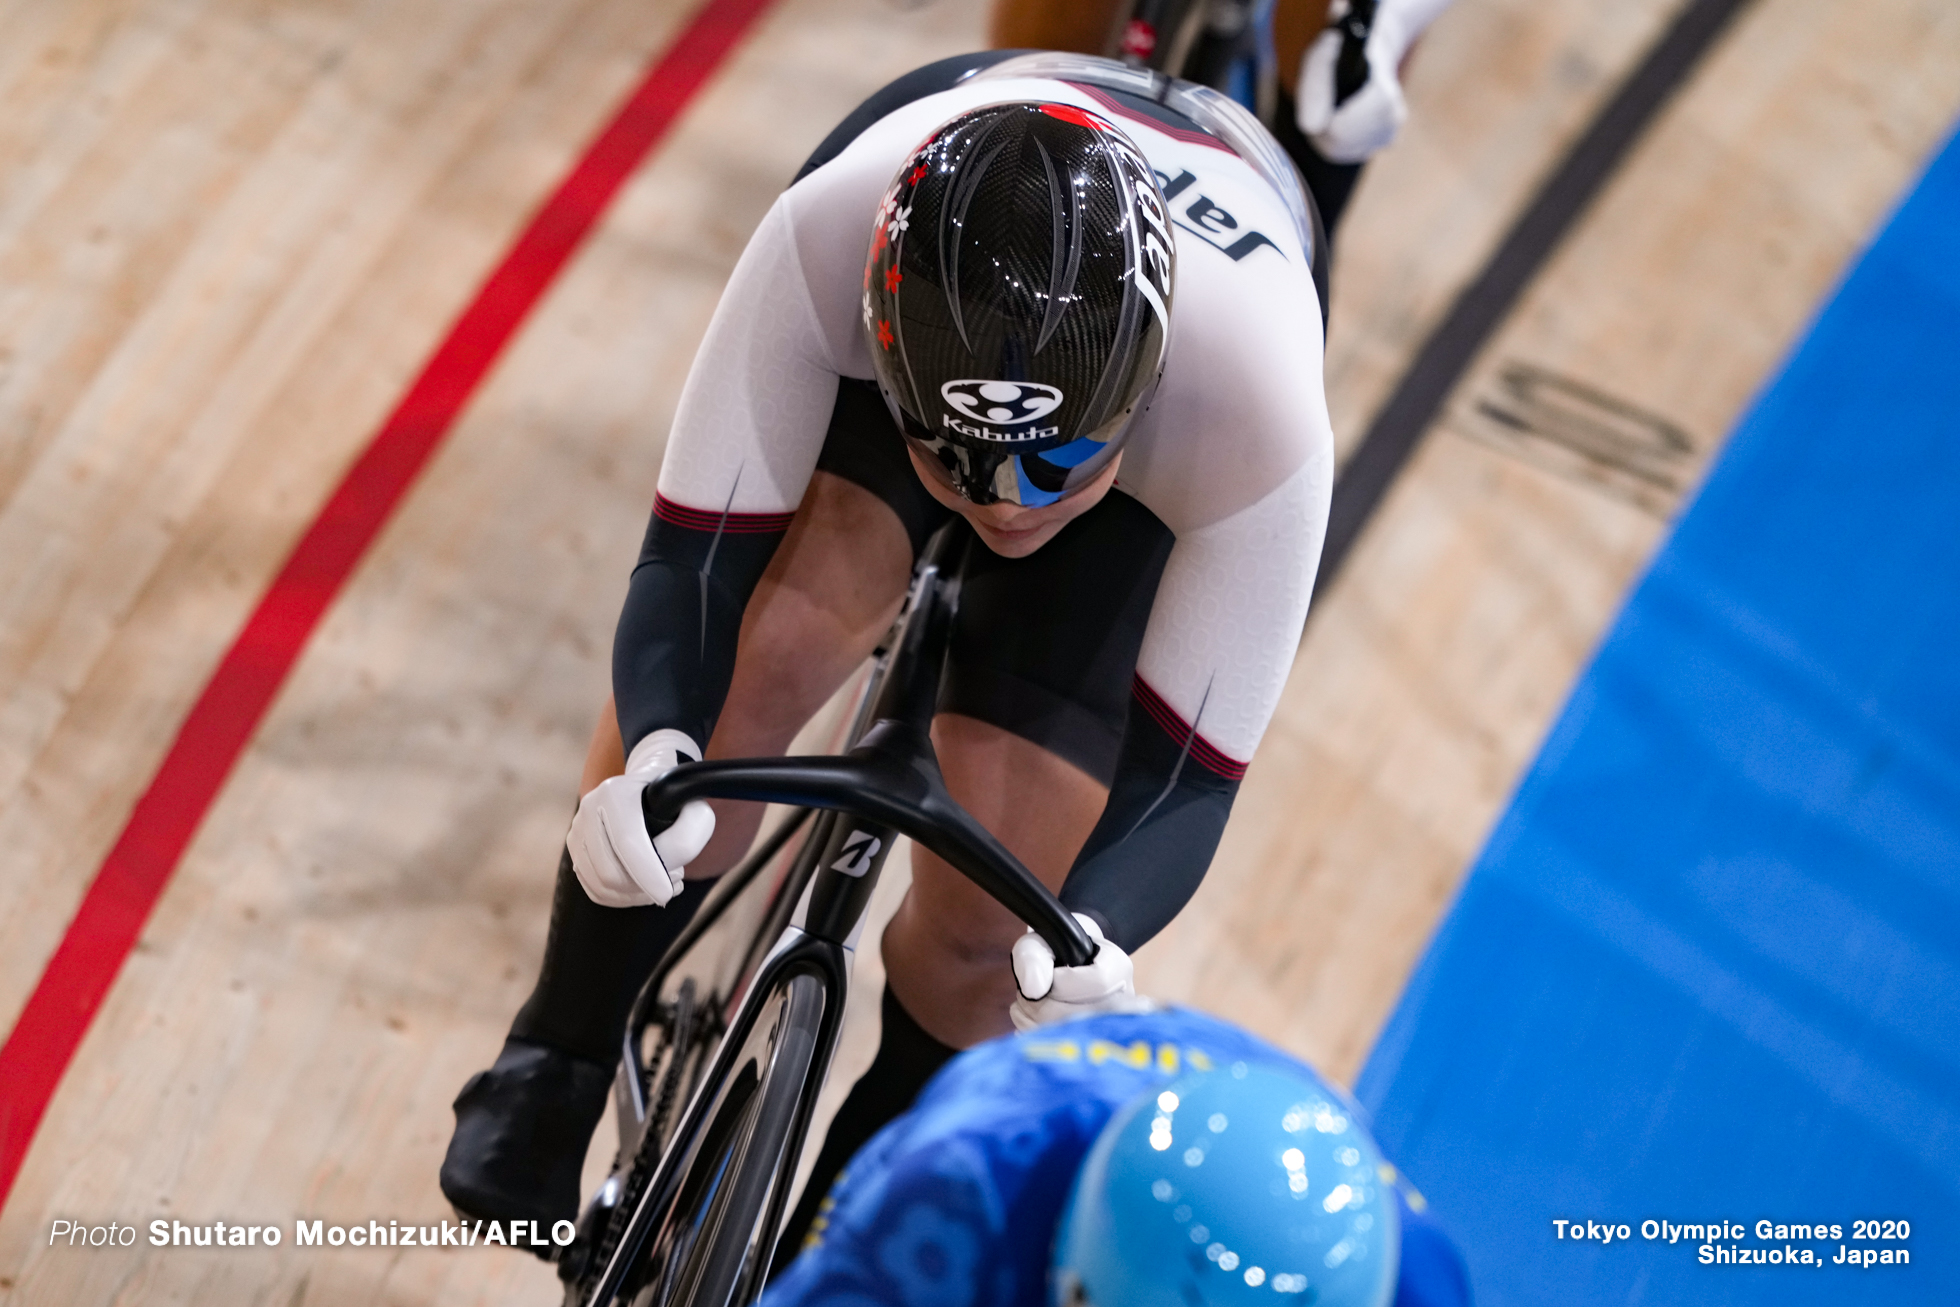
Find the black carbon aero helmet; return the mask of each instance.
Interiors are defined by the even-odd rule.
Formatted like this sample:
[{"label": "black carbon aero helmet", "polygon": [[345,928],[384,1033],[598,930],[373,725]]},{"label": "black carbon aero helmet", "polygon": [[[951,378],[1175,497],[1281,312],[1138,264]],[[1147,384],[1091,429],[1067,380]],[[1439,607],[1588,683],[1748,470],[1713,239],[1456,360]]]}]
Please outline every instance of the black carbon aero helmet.
[{"label": "black carbon aero helmet", "polygon": [[976,505],[1005,500],[1032,507],[1052,503],[1093,479],[1106,467],[1155,388],[1165,358],[1174,276],[1174,256],[1166,205],[1149,164],[1128,137],[1103,118],[1066,103],[1007,103],[967,112],[936,130],[904,163],[879,209],[866,269],[863,319],[878,384],[899,425],[946,484]]}]

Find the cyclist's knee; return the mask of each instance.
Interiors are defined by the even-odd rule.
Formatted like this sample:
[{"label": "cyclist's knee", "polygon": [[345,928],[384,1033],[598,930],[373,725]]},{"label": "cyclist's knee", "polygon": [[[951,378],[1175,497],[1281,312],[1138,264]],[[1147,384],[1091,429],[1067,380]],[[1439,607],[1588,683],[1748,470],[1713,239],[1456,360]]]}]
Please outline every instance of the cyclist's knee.
[{"label": "cyclist's knee", "polygon": [[1012,946],[1026,927],[1008,911],[935,858],[915,849],[913,885],[892,926],[902,938],[910,933],[928,951],[953,965],[976,967],[1004,966]]}]

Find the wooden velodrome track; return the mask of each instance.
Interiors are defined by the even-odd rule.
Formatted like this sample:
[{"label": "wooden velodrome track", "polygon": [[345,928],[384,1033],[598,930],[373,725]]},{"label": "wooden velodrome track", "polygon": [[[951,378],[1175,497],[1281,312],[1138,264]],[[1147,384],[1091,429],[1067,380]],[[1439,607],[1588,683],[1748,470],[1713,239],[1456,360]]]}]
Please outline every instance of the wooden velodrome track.
[{"label": "wooden velodrome track", "polygon": [[[983,44],[984,11],[960,0],[777,0],[700,93],[539,305],[329,611],[211,807],[73,1057],[0,1211],[0,1303],[545,1303],[556,1286],[543,1264],[505,1251],[294,1249],[293,1220],[435,1222],[448,1213],[434,1182],[457,1086],[490,1058],[540,956],[551,875],[679,383],[726,273],[754,222],[827,127],[874,87],[922,61]],[[0,0],[0,852],[0,1019],[12,1027],[204,685],[309,523],[520,229],[692,12],[671,0],[313,0]],[[1698,68],[1487,346],[1320,606],[1205,889],[1139,962],[1143,988],[1236,1018],[1345,1078],[1353,1074],[1470,859],[1599,633],[1739,411],[1960,109],[1960,11],[1947,0],[1757,0]],[[1425,41],[1411,69],[1412,125],[1371,171],[1343,229],[1326,372],[1337,433],[1349,444],[1548,167],[1672,14],[1669,2],[1461,0]],[[278,1223],[288,1238],[272,1251],[49,1247],[52,1222]],[[861,1022],[837,1078],[855,1075],[873,1036]]]}]

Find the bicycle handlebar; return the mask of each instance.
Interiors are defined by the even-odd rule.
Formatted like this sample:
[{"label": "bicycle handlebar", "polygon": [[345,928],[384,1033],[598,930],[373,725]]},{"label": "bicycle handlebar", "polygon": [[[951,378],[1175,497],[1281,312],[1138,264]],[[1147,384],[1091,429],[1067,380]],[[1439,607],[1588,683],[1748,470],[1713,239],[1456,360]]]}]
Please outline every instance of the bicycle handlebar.
[{"label": "bicycle handlebar", "polygon": [[904,724],[886,719],[873,727],[858,746],[842,756],[728,760],[682,765],[645,789],[641,802],[650,827],[657,830],[694,799],[725,798],[846,811],[894,828],[945,860],[1035,930],[1053,950],[1058,966],[1082,966],[1091,962],[1097,950],[1085,931],[1052,893],[947,793],[927,744],[923,753]]}]

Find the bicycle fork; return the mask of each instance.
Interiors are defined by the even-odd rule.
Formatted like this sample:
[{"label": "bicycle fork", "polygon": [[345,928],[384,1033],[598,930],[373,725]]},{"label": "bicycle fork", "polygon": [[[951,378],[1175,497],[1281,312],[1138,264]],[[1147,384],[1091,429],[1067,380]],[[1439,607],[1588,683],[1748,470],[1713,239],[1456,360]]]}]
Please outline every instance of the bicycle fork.
[{"label": "bicycle fork", "polygon": [[[648,1253],[658,1287],[652,1302],[668,1307],[721,1307],[753,1300],[771,1263],[794,1175],[784,1174],[784,1160],[798,1157],[840,1036],[852,962],[870,897],[898,833],[888,827],[843,813],[827,814],[829,828],[816,869],[791,920],[743,992],[708,1069],[685,1108],[654,1175],[587,1302],[608,1305],[627,1289],[628,1272]],[[762,1019],[799,974],[814,977],[823,998],[815,1041],[788,1133],[780,1141],[762,1141],[773,1155],[751,1159],[774,1173],[774,1182],[755,1229],[707,1232],[689,1227],[683,1211],[683,1183],[708,1139],[729,1085],[735,1080]],[[701,1234],[739,1242],[743,1260],[725,1295],[713,1284],[680,1281],[675,1270]]]}]

